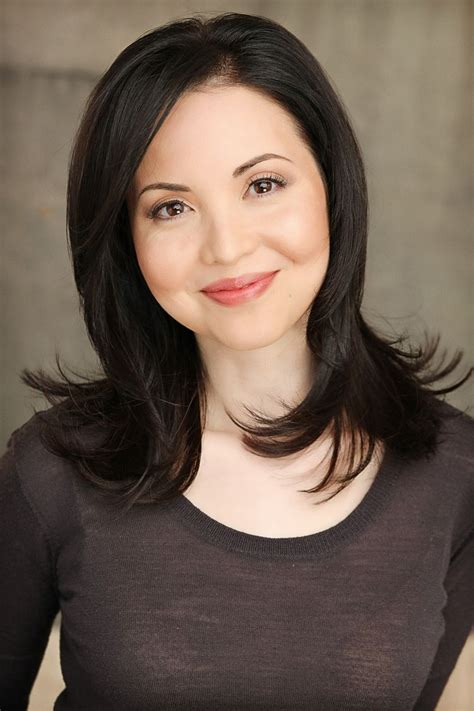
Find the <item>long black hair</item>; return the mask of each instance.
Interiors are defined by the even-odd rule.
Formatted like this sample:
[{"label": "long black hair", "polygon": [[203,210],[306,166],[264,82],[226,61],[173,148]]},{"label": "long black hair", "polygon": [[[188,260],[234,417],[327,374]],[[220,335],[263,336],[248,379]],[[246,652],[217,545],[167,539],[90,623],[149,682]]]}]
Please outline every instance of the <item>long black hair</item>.
[{"label": "long black hair", "polygon": [[[368,202],[365,172],[360,148],[342,102],[315,56],[289,31],[268,17],[231,12],[207,18],[200,13],[165,24],[146,33],[122,51],[91,92],[76,135],[69,166],[67,205],[68,236],[75,280],[89,337],[104,372],[68,377],[55,354],[59,377],[23,369],[19,378],[28,386],[44,394],[50,405],[40,437],[48,450],[75,463],[80,474],[126,511],[135,503],[160,502],[184,492],[198,472],[205,419],[207,374],[193,332],[167,315],[150,292],[136,260],[125,197],[145,151],[174,104],[185,92],[211,85],[255,88],[291,113],[320,170],[326,188],[330,234],[330,257],[326,277],[308,312],[306,339],[314,360],[314,381],[305,399],[295,406],[285,406],[285,414],[272,420],[245,407],[254,424],[250,426],[227,414],[243,432],[242,442],[249,451],[265,458],[281,458],[304,450],[329,430],[335,438],[328,474],[308,494],[327,490],[337,481],[339,485],[332,498],[368,465],[379,441],[409,460],[434,454],[441,422],[438,397],[463,385],[472,373],[450,387],[435,389],[430,387],[457,367],[464,353],[459,350],[447,366],[432,364],[441,337],[425,335],[425,347],[399,348],[408,337],[405,333],[392,341],[367,323],[361,313],[367,249]],[[351,444],[348,470],[337,478],[342,437],[349,433]]]}]

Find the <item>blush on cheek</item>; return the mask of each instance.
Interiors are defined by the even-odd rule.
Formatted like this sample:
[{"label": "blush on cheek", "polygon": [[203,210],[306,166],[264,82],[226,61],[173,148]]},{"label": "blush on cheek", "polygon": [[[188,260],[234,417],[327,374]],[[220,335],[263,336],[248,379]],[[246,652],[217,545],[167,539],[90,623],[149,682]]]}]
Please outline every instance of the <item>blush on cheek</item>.
[{"label": "blush on cheek", "polygon": [[[328,249],[329,231],[326,213],[324,209],[319,209],[317,202],[313,210],[288,210],[280,216],[277,233],[280,249],[297,263],[303,263],[309,260],[314,260],[317,255],[321,255]],[[308,197],[306,204],[312,204]],[[311,202],[315,202],[313,197]]]},{"label": "blush on cheek", "polygon": [[185,284],[189,283],[190,279],[190,269],[185,262],[166,254],[161,250],[159,254],[154,250],[146,253],[138,253],[137,258],[139,265],[146,282],[152,291],[179,291],[183,289]]},{"label": "blush on cheek", "polygon": [[321,235],[316,235],[314,242],[314,250],[315,254],[321,258],[329,257],[330,247],[330,243],[329,234],[325,233]]}]

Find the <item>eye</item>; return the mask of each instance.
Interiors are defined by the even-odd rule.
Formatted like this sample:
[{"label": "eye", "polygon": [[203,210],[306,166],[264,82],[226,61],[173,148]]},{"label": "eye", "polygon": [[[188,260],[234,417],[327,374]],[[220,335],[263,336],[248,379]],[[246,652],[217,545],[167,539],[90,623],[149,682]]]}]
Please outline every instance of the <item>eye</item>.
[{"label": "eye", "polygon": [[[262,176],[252,180],[247,187],[249,188],[255,185],[263,183],[263,184],[267,183],[267,188],[264,193],[258,194],[257,192],[257,197],[262,197],[265,195],[273,193],[286,186],[287,181],[281,177],[273,174]],[[270,191],[269,186],[273,184],[279,186],[276,190]]]},{"label": "eye", "polygon": [[[158,219],[162,221],[170,221],[178,218],[174,216],[170,217],[157,217],[160,211],[166,208],[171,208],[176,209],[177,206],[184,206],[184,202],[177,200],[171,200],[152,207],[147,216],[151,219]],[[180,212],[177,217],[179,217],[184,213]]]},{"label": "eye", "polygon": [[[173,199],[152,207],[146,216],[152,219],[156,219],[167,222],[174,221],[184,214],[185,203],[177,199]],[[247,185],[247,189],[258,184],[266,184],[265,192],[261,193],[256,193],[257,198],[261,198],[276,192],[283,188],[287,185],[287,181],[283,178],[273,174],[269,174],[251,180]],[[171,208],[180,210],[177,215],[168,215],[167,217],[159,216],[159,214],[163,209],[166,216],[168,208]],[[279,186],[275,190],[271,190],[271,185]]]}]

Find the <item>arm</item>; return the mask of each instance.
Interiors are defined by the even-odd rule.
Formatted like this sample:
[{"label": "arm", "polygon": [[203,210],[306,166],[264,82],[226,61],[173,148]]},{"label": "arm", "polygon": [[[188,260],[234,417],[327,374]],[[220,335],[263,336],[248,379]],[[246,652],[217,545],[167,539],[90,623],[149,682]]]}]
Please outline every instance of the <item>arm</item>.
[{"label": "arm", "polygon": [[451,559],[444,585],[448,598],[443,612],[445,620],[445,632],[440,642],[429,676],[421,694],[412,711],[434,711],[467,639],[473,627],[474,613],[474,533],[472,529]]},{"label": "arm", "polygon": [[30,693],[44,655],[54,618],[60,609],[56,589],[53,557],[44,527],[25,495],[16,469],[14,447],[11,436],[0,462],[0,707],[1,711],[26,711]]}]

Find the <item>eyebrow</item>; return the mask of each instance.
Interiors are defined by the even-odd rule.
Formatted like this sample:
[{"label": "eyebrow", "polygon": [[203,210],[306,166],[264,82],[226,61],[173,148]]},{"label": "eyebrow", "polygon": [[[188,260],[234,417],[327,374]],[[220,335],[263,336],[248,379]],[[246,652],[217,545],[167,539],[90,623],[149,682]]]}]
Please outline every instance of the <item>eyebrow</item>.
[{"label": "eyebrow", "polygon": [[[290,159],[275,153],[265,153],[248,160],[233,171],[232,176],[234,178],[238,177],[247,170],[258,163],[274,158],[279,158],[287,161],[292,162]],[[145,192],[149,190],[157,190],[162,189],[172,191],[191,192],[191,188],[187,186],[175,183],[160,182],[156,182],[143,187],[139,194],[138,199]]]}]

